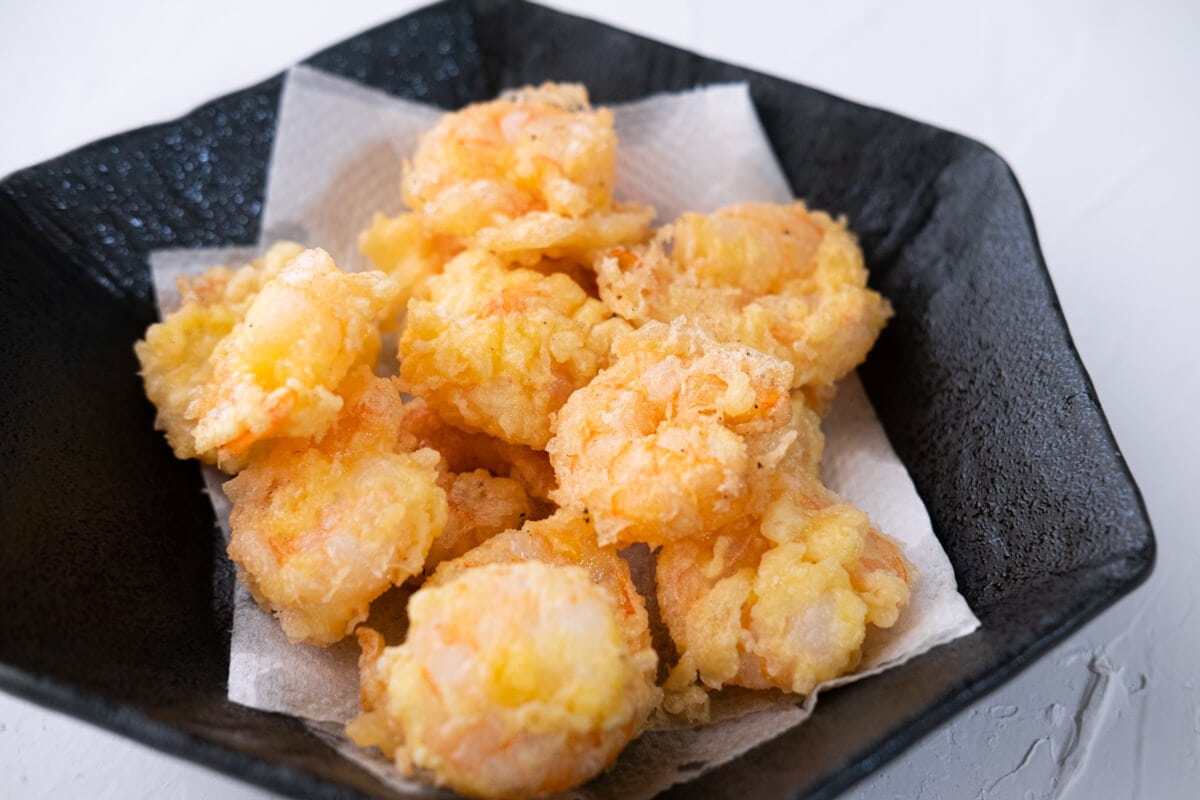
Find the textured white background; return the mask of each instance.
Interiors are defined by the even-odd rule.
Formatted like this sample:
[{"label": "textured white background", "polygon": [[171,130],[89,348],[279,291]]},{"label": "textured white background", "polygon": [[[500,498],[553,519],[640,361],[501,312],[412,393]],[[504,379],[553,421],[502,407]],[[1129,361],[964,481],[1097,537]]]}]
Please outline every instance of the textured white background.
[{"label": "textured white background", "polygon": [[[848,793],[851,798],[1184,798],[1200,793],[1200,627],[1196,614],[1200,545],[1190,513],[1200,439],[1194,408],[1200,400],[1200,364],[1195,343],[1200,315],[1200,221],[1200,4],[1189,2],[912,2],[779,3],[625,0],[607,3],[555,2],[562,8],[971,135],[993,146],[1012,164],[1027,193],[1064,312],[1155,523],[1161,555],[1151,581],[1011,682],[953,720]],[[240,0],[153,4],[127,0],[29,3],[0,1],[0,176],[101,136],[175,116],[212,97],[260,80],[318,49],[417,6],[410,2],[257,3]],[[0,798],[267,798],[271,795],[7,696],[0,696]]]}]

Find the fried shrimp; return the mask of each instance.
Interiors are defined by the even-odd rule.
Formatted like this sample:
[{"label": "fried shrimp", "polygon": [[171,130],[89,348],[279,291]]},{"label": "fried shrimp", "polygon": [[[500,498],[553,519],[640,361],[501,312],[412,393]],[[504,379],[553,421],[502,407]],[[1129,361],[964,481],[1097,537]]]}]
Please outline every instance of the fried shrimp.
[{"label": "fried shrimp", "polygon": [[394,449],[403,415],[401,396],[390,380],[374,377],[366,366],[356,367],[337,389],[344,402],[330,429],[317,440],[274,439],[255,449],[250,464],[224,486],[232,504],[229,554],[260,605],[277,616],[290,640],[323,646],[338,641],[367,616],[369,604],[391,586],[421,572],[432,541],[440,534],[447,520],[447,496],[437,484],[438,454],[428,449],[402,454]]},{"label": "fried shrimp", "polygon": [[894,543],[872,528],[866,515],[827,490],[812,476],[783,474],[776,479],[772,500],[760,518],[740,521],[710,536],[668,543],[658,552],[657,578],[659,606],[681,657],[666,682],[665,709],[696,721],[707,717],[707,690],[731,685],[757,689],[775,688],[807,695],[817,684],[844,674],[857,666],[868,625],[890,628],[909,599],[908,568]]},{"label": "fried shrimp", "polygon": [[631,651],[640,652],[650,648],[648,618],[644,602],[633,582],[628,564],[613,548],[598,546],[592,519],[563,508],[547,519],[525,523],[519,530],[505,531],[456,559],[442,564],[430,579],[431,586],[446,582],[465,570],[487,564],[517,563],[531,560],[559,566],[581,566],[593,580],[615,599],[619,623]]},{"label": "fried shrimp", "polygon": [[593,516],[601,544],[644,542],[654,545],[715,530],[753,510],[755,482],[778,464],[798,434],[789,427],[791,367],[788,363],[740,345],[718,343],[680,319],[669,326],[653,322],[614,343],[615,362],[572,396],[557,415],[555,437],[546,445],[560,486],[551,496],[561,505],[587,511]]},{"label": "fried shrimp", "polygon": [[433,233],[426,218],[420,214],[406,213],[393,217],[375,214],[371,225],[359,235],[359,249],[378,270],[388,274],[400,287],[393,309],[384,315],[384,328],[390,328],[397,319],[416,289],[428,278],[441,272],[446,262],[463,249],[457,238]]},{"label": "fried shrimp", "polygon": [[529,211],[515,221],[479,231],[473,239],[474,245],[490,251],[511,262],[530,267],[546,257],[577,263],[592,263],[594,253],[616,246],[632,246],[650,239],[650,224],[655,216],[652,208],[631,204],[617,204],[611,211],[597,212],[580,219],[564,217],[551,212]]},{"label": "fried shrimp", "polygon": [[405,329],[400,339],[400,375],[405,390],[426,400],[444,420],[467,430],[483,432],[515,444],[543,448],[550,437],[550,418],[574,391],[588,382],[606,362],[612,340],[630,327],[563,274],[544,275],[527,269],[509,269],[485,251],[473,250],[454,258],[441,274],[426,282],[426,297],[410,301]]},{"label": "fried shrimp", "polygon": [[860,248],[844,223],[799,202],[788,205],[750,203],[729,207],[708,215],[688,213],[660,231],[648,247],[612,250],[596,264],[601,299],[635,325],[651,320],[668,321],[682,315],[720,341],[740,342],[788,361],[795,367],[791,385],[826,399],[834,382],[862,362],[892,312],[887,300],[866,287],[867,275]]},{"label": "fried shrimp", "polygon": [[544,257],[563,257],[617,245],[639,242],[647,238],[653,210],[643,205],[613,204],[617,142],[610,110],[590,108],[585,88],[579,84],[546,84],[505,93],[494,101],[475,104],[445,116],[421,141],[412,163],[406,166],[402,189],[407,205],[427,218],[436,234],[457,236],[466,246],[482,247],[504,255],[506,260],[527,264]]},{"label": "fried shrimp", "polygon": [[396,283],[378,272],[349,274],[340,271],[325,251],[314,248],[298,255],[254,297],[241,322],[217,345],[211,356],[212,375],[186,410],[186,419],[195,421],[195,447],[198,452],[216,451],[221,466],[241,461],[252,444],[264,438],[320,436],[336,416],[343,402],[334,389],[355,363],[372,363],[379,349],[378,322],[399,291]]},{"label": "fried shrimp", "polygon": [[797,434],[784,455],[775,468],[779,472],[807,475],[816,478],[820,477],[821,463],[825,445],[825,438],[821,426],[821,417],[809,404],[805,393],[797,391],[791,394],[791,420],[788,427]]},{"label": "fried shrimp", "polygon": [[155,428],[163,431],[177,459],[197,458],[207,463],[216,463],[217,455],[214,449],[197,450],[194,437],[195,421],[187,418],[186,412],[212,374],[211,356],[218,344],[244,316],[251,301],[266,282],[277,275],[288,261],[303,251],[303,246],[288,242],[279,242],[262,257],[240,268],[217,266],[196,277],[180,277],[177,282],[181,301],[180,308],[147,329],[145,339],[135,344],[147,396],[156,407]]},{"label": "fried shrimp", "polygon": [[603,771],[641,728],[656,703],[658,692],[653,683],[655,658],[652,650],[631,650],[617,622],[614,599],[579,567],[529,562],[485,564],[457,572],[447,580],[421,588],[410,600],[408,637],[402,646],[385,648],[381,636],[370,629],[360,629],[363,715],[349,724],[347,734],[362,746],[378,746],[406,773],[415,767],[431,770],[438,782],[464,794],[500,798],[540,797],[572,787]]},{"label": "fried shrimp", "polygon": [[459,473],[482,469],[494,475],[513,479],[522,485],[530,497],[540,501],[549,502],[551,493],[556,485],[553,469],[545,452],[522,445],[514,445],[487,434],[466,432],[443,421],[424,400],[418,398],[405,404],[405,413],[401,437],[405,442],[402,449],[408,450],[428,447],[438,451],[450,471]]},{"label": "fried shrimp", "polygon": [[410,450],[426,447],[437,451],[442,458],[439,483],[447,492],[450,512],[444,532],[433,542],[425,568],[429,572],[441,562],[461,555],[498,533],[548,515],[552,509],[548,494],[555,486],[553,471],[545,452],[507,443],[486,434],[465,432],[446,423],[420,398],[405,404],[399,449]]},{"label": "fried shrimp", "polygon": [[483,469],[460,473],[446,472],[438,482],[446,491],[449,508],[449,516],[444,530],[433,542],[426,560],[425,570],[431,570],[447,560],[459,557],[503,531],[516,528],[539,515],[542,506],[530,497],[520,482],[509,478],[497,476]]}]

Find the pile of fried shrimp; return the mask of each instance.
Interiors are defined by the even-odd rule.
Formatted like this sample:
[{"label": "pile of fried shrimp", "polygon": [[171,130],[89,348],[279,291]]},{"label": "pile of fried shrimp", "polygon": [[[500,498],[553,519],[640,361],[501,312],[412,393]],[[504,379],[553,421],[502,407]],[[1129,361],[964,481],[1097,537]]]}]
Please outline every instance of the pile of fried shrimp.
[{"label": "pile of fried shrimp", "polygon": [[[375,270],[342,272],[325,251],[281,241],[252,263],[179,279],[181,305],[135,345],[148,397],[174,454],[220,467],[231,504],[229,553],[241,580],[295,643],[324,647],[355,633],[359,642],[362,714],[346,727],[350,739],[388,755],[400,770],[469,795],[504,798],[546,795],[577,785],[605,770],[656,713],[704,722],[711,692],[729,686],[804,694],[857,666],[868,629],[892,627],[909,599],[910,568],[894,542],[821,482],[822,421],[839,379],[863,361],[892,311],[868,286],[862,254],[844,221],[802,204],[745,203],[655,226],[652,207],[613,200],[617,142],[610,110],[592,107],[583,86],[545,83],[447,114],[423,136],[402,177],[403,214],[365,220],[359,246]],[[647,606],[620,551],[640,542],[655,555],[656,607],[672,643],[665,653],[652,648]],[[374,599],[405,582],[413,586],[404,641],[391,643],[363,624]],[[398,343],[399,375],[377,376],[383,336]]]}]

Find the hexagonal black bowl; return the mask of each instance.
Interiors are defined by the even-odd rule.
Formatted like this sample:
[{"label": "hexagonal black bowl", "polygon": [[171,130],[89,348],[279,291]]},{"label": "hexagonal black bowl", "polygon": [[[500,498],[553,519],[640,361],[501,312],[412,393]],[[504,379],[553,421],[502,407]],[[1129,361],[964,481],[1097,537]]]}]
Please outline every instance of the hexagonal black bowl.
[{"label": "hexagonal black bowl", "polygon": [[[898,310],[861,374],[881,420],[917,485],[982,629],[874,679],[829,693],[810,722],[671,793],[707,797],[830,797],[1017,671],[1143,580],[1152,566],[1155,545],[1145,510],[1072,343],[1041,257],[1027,206],[1007,165],[986,147],[954,134],[554,11],[514,2],[448,2],[416,12],[315,55],[309,64],[389,91],[449,108],[489,97],[503,87],[551,79],[584,81],[601,104],[720,81],[749,81],[757,111],[797,195],[850,219],[860,235],[875,284]],[[0,184],[0,366],[0,688],[281,792],[314,797],[392,797],[387,787],[330,751],[294,720],[233,705],[225,697],[231,580],[195,465],[176,461],[152,426],[153,410],[143,396],[131,345],[156,317],[146,255],[156,248],[248,244],[256,238],[282,77],[203,105],[182,119],[116,136],[10,176]]]}]

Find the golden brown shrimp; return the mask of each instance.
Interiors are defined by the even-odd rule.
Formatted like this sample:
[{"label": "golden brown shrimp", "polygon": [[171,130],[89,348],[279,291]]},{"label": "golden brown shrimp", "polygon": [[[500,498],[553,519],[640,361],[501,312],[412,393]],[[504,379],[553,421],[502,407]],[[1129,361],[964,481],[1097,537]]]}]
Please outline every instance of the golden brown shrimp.
[{"label": "golden brown shrimp", "polygon": [[596,264],[601,298],[623,317],[638,325],[648,320],[669,321],[682,314],[720,341],[740,342],[790,362],[794,368],[792,386],[810,392],[810,401],[829,397],[833,383],[863,361],[892,312],[887,300],[866,287],[867,274],[860,249],[844,223],[799,202],[789,205],[750,203],[729,207],[707,215],[688,213],[661,230],[649,247],[613,250]]},{"label": "golden brown shrimp", "polygon": [[437,781],[463,793],[482,797],[513,798],[544,796],[576,785],[603,771],[638,732],[657,703],[653,650],[631,650],[616,620],[614,599],[579,567],[532,562],[486,564],[457,572],[449,579],[422,588],[410,599],[408,637],[402,646],[385,648],[377,632],[360,628],[363,715],[346,727],[349,736],[363,746],[379,746],[404,772],[416,767],[432,771]]},{"label": "golden brown shrimp", "polygon": [[584,568],[595,583],[605,589],[615,599],[619,623],[631,651],[641,651],[650,647],[648,618],[644,603],[633,582],[628,564],[613,547],[599,547],[591,518],[562,508],[546,519],[526,523],[518,530],[509,530],[497,535],[453,561],[444,562],[430,578],[430,586],[446,582],[463,571],[487,564],[520,562],[534,560],[558,566],[574,565]]},{"label": "golden brown shrimp", "polygon": [[393,217],[375,214],[371,225],[359,235],[359,249],[370,260],[377,270],[384,272],[401,286],[393,308],[384,314],[384,330],[394,327],[413,292],[428,278],[441,272],[446,262],[463,249],[457,237],[434,234],[426,218],[421,214],[406,213]]},{"label": "golden brown shrimp", "polygon": [[562,257],[646,239],[653,210],[641,205],[613,204],[617,143],[610,110],[590,108],[585,87],[576,84],[546,84],[503,94],[494,101],[475,104],[445,116],[422,140],[410,165],[406,165],[402,188],[407,205],[427,218],[434,233],[459,237],[465,245],[486,248],[518,263],[530,263],[544,257]]},{"label": "golden brown shrimp", "polygon": [[522,445],[514,445],[487,434],[466,432],[443,421],[424,400],[417,398],[405,404],[401,449],[406,451],[426,447],[436,450],[443,458],[449,471],[459,474],[483,469],[496,476],[513,479],[521,484],[530,497],[544,504],[549,503],[551,493],[556,486],[555,476],[547,453]]},{"label": "golden brown shrimp", "polygon": [[457,558],[502,532],[519,527],[527,521],[541,515],[545,505],[533,500],[519,481],[494,475],[483,468],[467,472],[444,472],[438,483],[446,490],[449,514],[444,530],[434,541],[426,558],[425,569],[429,572],[445,561]]},{"label": "golden brown shrimp", "polygon": [[866,537],[861,556],[849,569],[850,578],[855,590],[867,605],[867,624],[882,628],[891,628],[910,599],[910,567],[904,559],[896,542],[872,526]]},{"label": "golden brown shrimp", "polygon": [[819,478],[825,442],[825,438],[821,426],[821,416],[812,408],[803,392],[796,391],[791,394],[791,420],[788,427],[796,432],[796,436],[783,457],[776,466],[776,471],[793,474],[797,473]]},{"label": "golden brown shrimp", "polygon": [[241,575],[262,607],[276,614],[290,640],[325,646],[342,638],[367,616],[369,604],[391,586],[420,573],[433,540],[440,534],[448,518],[445,492],[437,484],[439,455],[429,449],[400,454],[395,448],[403,413],[399,392],[391,381],[373,376],[366,365],[359,365],[337,389],[344,402],[331,427],[319,440],[280,439],[264,442],[253,450],[250,464],[224,486],[232,504],[229,556],[241,567]]},{"label": "golden brown shrimp", "polygon": [[814,476],[779,474],[772,499],[760,519],[742,520],[709,537],[667,543],[658,554],[656,577],[660,610],[681,655],[666,684],[665,709],[699,721],[707,716],[707,696],[696,680],[709,690],[731,685],[757,689],[775,688],[807,695],[817,684],[845,674],[857,665],[868,626],[891,627],[909,598],[908,569],[895,544],[871,527],[866,515],[824,488]]},{"label": "golden brown shrimp", "polygon": [[266,438],[320,436],[336,416],[343,402],[334,389],[355,363],[372,363],[379,350],[378,322],[399,291],[395,282],[378,272],[348,274],[339,270],[325,251],[313,248],[297,256],[254,297],[242,321],[218,344],[211,355],[212,375],[187,410],[186,418],[195,421],[195,445],[197,452],[216,451],[221,464],[241,461],[253,443]]},{"label": "golden brown shrimp", "polygon": [[426,570],[430,571],[445,560],[458,557],[498,533],[547,516],[553,508],[547,497],[555,485],[553,471],[545,452],[507,443],[486,434],[465,432],[442,421],[420,398],[405,404],[399,446],[402,452],[427,447],[438,452],[441,457],[439,484],[446,490],[449,504],[449,517],[444,531],[434,542],[426,562]]},{"label": "golden brown shrimp", "polygon": [[567,218],[548,211],[531,211],[514,221],[495,227],[482,229],[470,240],[473,245],[490,251],[509,262],[531,267],[543,259],[559,259],[572,264],[591,264],[600,252],[615,246],[634,246],[650,239],[650,225],[655,213],[650,207],[624,203],[605,212],[597,212],[580,219]]},{"label": "golden brown shrimp", "polygon": [[427,298],[414,298],[409,305],[405,328],[400,339],[400,375],[405,390],[426,400],[445,420],[464,429],[487,433],[508,442],[542,449],[550,437],[550,418],[574,390],[586,384],[605,363],[612,340],[630,327],[563,274],[543,275],[527,269],[507,269],[493,255],[474,249],[454,258],[441,274],[426,282]]},{"label": "golden brown shrimp", "polygon": [[177,458],[197,458],[208,463],[216,463],[217,453],[212,449],[197,451],[194,436],[195,421],[187,418],[186,410],[212,375],[211,354],[244,316],[249,305],[264,283],[277,275],[288,261],[303,251],[303,246],[288,242],[280,242],[270,248],[264,256],[240,268],[217,266],[196,277],[180,277],[177,282],[181,299],[181,307],[147,329],[145,339],[135,344],[147,395],[157,409],[155,428],[163,431]]},{"label": "golden brown shrimp", "polygon": [[602,544],[644,542],[654,545],[714,530],[754,510],[755,483],[779,463],[798,433],[790,428],[790,364],[740,345],[718,343],[680,319],[668,326],[653,321],[614,343],[614,363],[572,395],[557,416],[555,437],[546,445],[560,485],[552,497],[561,505],[591,512]]}]

